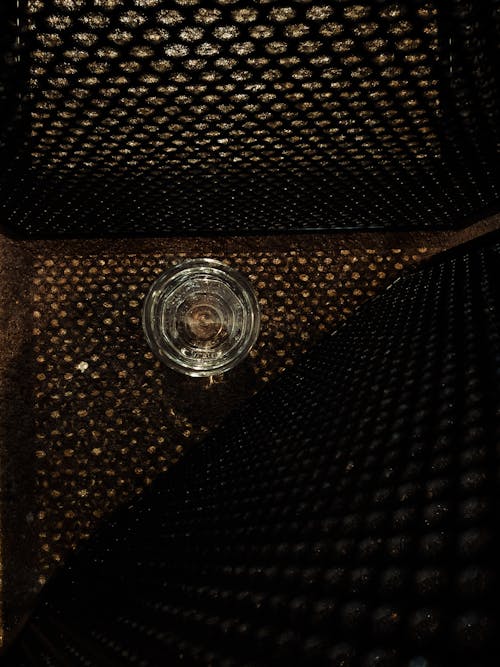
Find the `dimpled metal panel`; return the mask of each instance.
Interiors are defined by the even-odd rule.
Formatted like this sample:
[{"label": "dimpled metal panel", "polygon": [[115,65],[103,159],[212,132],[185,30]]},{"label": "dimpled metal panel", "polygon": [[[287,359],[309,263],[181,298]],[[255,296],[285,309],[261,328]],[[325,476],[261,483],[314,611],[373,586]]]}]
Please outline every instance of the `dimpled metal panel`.
[{"label": "dimpled metal panel", "polygon": [[123,509],[67,565],[46,590],[42,602],[16,644],[9,665],[71,665],[194,664],[238,665],[275,664],[391,666],[495,665],[498,647],[498,474],[500,319],[500,244],[497,236],[431,262],[361,308],[346,323],[256,397],[131,506]]},{"label": "dimpled metal panel", "polygon": [[206,255],[219,258],[248,276],[258,294],[262,315],[262,331],[248,361],[226,376],[206,380],[184,378],[164,368],[147,347],[141,327],[141,306],[150,285],[163,271],[186,257],[188,253],[151,252],[146,255],[124,253],[57,256],[38,255],[34,262],[33,349],[36,364],[33,387],[36,437],[35,450],[37,484],[35,522],[39,530],[42,583],[67,551],[92,532],[100,518],[152,482],[155,476],[176,462],[187,446],[198,440],[240,402],[286,369],[324,333],[333,329],[367,299],[374,296],[408,268],[434,252],[426,247],[360,248],[341,243],[331,250],[211,251]]},{"label": "dimpled metal panel", "polygon": [[[0,384],[5,409],[0,414],[0,465],[2,489],[0,563],[4,578],[1,593],[6,638],[10,637],[42,585],[80,540],[91,534],[103,517],[147,486],[156,475],[173,464],[229,412],[291,364],[323,334],[331,331],[365,300],[374,296],[411,266],[441,250],[498,227],[498,218],[492,217],[461,233],[364,234],[238,238],[15,242],[0,237],[0,314],[5,324],[1,329]],[[157,365],[145,344],[140,325],[140,302],[157,273],[185,258],[202,255],[220,258],[248,276],[257,290],[263,315],[261,338],[248,361],[216,382],[184,378]]]},{"label": "dimpled metal panel", "polygon": [[242,232],[309,229],[454,227],[498,201],[494,154],[499,129],[494,67],[496,0],[479,3],[457,0],[442,5],[427,0],[376,2],[294,0],[290,2],[227,0],[177,0],[166,5],[162,0],[27,0],[19,5],[17,47],[10,55],[18,65],[18,89],[12,93],[24,120],[24,129],[16,133],[17,155],[3,174],[2,202],[5,221],[19,233],[42,236],[73,235]]},{"label": "dimpled metal panel", "polygon": [[[6,324],[0,330],[0,388],[6,409],[0,415],[0,467],[2,487],[0,566],[3,572],[2,600],[5,635],[9,638],[44,582],[80,540],[88,537],[103,518],[144,488],[243,401],[271,381],[326,332],[330,332],[368,298],[373,297],[408,268],[439,251],[498,226],[498,219],[491,218],[461,233],[379,235],[370,233],[336,236],[312,235],[211,239],[173,239],[25,242],[12,242],[0,236],[0,315]],[[248,276],[258,293],[263,316],[260,338],[248,361],[216,381],[193,380],[168,371],[155,362],[144,340],[140,324],[141,301],[157,274],[183,258],[201,256],[218,257]]]}]

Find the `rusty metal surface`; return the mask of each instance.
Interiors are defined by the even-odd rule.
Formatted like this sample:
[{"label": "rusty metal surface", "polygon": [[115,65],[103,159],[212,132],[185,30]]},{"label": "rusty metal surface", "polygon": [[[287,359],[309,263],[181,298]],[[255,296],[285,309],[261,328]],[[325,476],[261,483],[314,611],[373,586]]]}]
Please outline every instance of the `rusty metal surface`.
[{"label": "rusty metal surface", "polygon": [[[102,517],[143,489],[159,473],[169,468],[232,410],[288,366],[324,334],[333,331],[356,308],[427,257],[500,225],[498,216],[459,233],[435,233],[311,235],[212,239],[168,239],[24,242],[0,241],[0,302],[1,322],[0,385],[3,412],[0,421],[1,480],[2,484],[1,547],[3,627],[8,635],[30,607],[33,597],[70,550],[95,529]],[[142,301],[150,284],[163,270],[186,257],[215,256],[247,275],[258,293],[263,315],[262,331],[255,349],[242,365],[219,379],[187,378],[164,368],[154,359],[143,338],[140,320]]]}]

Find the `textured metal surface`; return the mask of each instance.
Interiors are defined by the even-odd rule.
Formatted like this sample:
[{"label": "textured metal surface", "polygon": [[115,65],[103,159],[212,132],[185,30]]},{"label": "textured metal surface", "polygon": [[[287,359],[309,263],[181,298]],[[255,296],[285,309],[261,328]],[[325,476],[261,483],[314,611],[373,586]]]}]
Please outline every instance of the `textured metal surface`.
[{"label": "textured metal surface", "polygon": [[499,235],[430,263],[366,304],[333,335],[325,338],[293,368],[251,401],[129,508],[123,508],[53,581],[12,655],[12,665],[119,665],[264,665],[275,664],[376,666],[427,665],[431,667],[496,665],[498,656],[499,454],[500,257]]},{"label": "textured metal surface", "polygon": [[[12,491],[4,495],[3,517],[6,524],[2,542],[3,562],[7,575],[5,599],[15,618],[23,607],[21,591],[29,592],[39,587],[68,550],[93,529],[102,514],[117,506],[178,458],[183,448],[284,367],[323,331],[331,330],[354,304],[371,295],[400,270],[401,257],[372,237],[368,254],[360,241],[339,242],[331,239],[331,251],[319,250],[325,241],[294,250],[284,242],[267,251],[258,249],[270,245],[257,241],[135,242],[135,253],[128,242],[52,243],[41,246],[21,246],[4,241],[3,279],[5,312],[15,329],[5,329],[4,355],[10,353],[4,376],[4,400],[10,411],[3,440],[3,485],[12,485]],[[143,339],[139,323],[140,302],[150,283],[165,266],[197,253],[217,255],[251,275],[262,300],[263,330],[257,349],[245,365],[219,383],[186,379],[164,370],[153,359]],[[16,306],[14,297],[23,279],[29,299]],[[351,266],[359,264],[356,279],[351,279]],[[420,257],[416,243],[412,243],[411,254]],[[27,541],[18,541],[23,530],[28,532]]]},{"label": "textured metal surface", "polygon": [[12,128],[17,154],[2,175],[0,200],[7,223],[18,232],[33,235],[168,234],[351,228],[411,229],[456,227],[499,203],[494,161],[498,129],[495,66],[497,0],[479,3],[457,0],[444,4],[425,0],[364,3],[344,0],[334,3],[294,0],[286,4],[275,2],[177,0],[167,6],[160,0],[95,0],[27,0],[14,9],[12,20],[21,49],[14,55],[17,76],[11,114],[21,114],[25,126]]},{"label": "textured metal surface", "polygon": [[[220,3],[178,2],[166,8],[160,0],[137,0],[133,6],[107,0],[92,6],[70,0],[29,0],[30,30],[34,32],[30,86],[32,91],[33,162],[68,174],[75,169],[125,172],[130,167],[161,176],[188,166],[201,166],[216,175],[227,161],[240,163],[240,167],[269,166],[286,159],[298,168],[318,159],[366,159],[370,150],[380,161],[405,160],[414,155],[422,158],[439,151],[433,126],[438,104],[437,81],[432,77],[437,48],[436,9],[428,2],[418,2],[411,11],[399,4],[377,6],[342,4],[291,3],[285,6],[274,3]],[[403,103],[397,106],[381,91],[380,78],[391,80]],[[391,122],[383,131],[374,132],[378,116]],[[385,145],[375,148],[373,141],[376,136]],[[393,79],[407,73],[409,81]],[[348,125],[356,130],[345,136]],[[356,95],[351,77],[356,80]]]},{"label": "textured metal surface", "polygon": [[194,251],[175,254],[159,250],[145,254],[103,254],[50,256],[40,255],[35,259],[34,334],[36,369],[34,384],[38,484],[42,490],[38,517],[46,570],[83,536],[87,535],[101,516],[152,481],[153,477],[173,464],[189,443],[198,439],[243,399],[286,368],[324,332],[332,329],[359,305],[429,253],[427,248],[366,249],[362,254],[343,246],[330,253],[317,249],[313,253],[296,251],[208,251],[208,256],[220,258],[249,277],[256,290],[262,310],[262,333],[247,362],[221,379],[198,380],[181,377],[165,369],[146,346],[140,323],[142,302],[152,281],[165,269]]},{"label": "textured metal surface", "polygon": [[[473,235],[499,226],[495,217],[464,233],[318,236],[179,240],[59,241],[40,243],[11,242],[4,238],[1,243],[2,372],[0,378],[4,408],[1,421],[2,523],[1,555],[5,575],[3,597],[7,628],[10,632],[54,568],[81,539],[89,535],[104,516],[143,489],[160,472],[172,466],[184,452],[232,410],[287,367],[324,334],[333,330],[360,305],[416,263]],[[154,360],[144,340],[140,324],[141,301],[153,279],[165,268],[189,256],[214,255],[248,275],[259,296],[263,315],[262,333],[257,346],[246,363],[217,381],[187,378],[164,369]]]}]

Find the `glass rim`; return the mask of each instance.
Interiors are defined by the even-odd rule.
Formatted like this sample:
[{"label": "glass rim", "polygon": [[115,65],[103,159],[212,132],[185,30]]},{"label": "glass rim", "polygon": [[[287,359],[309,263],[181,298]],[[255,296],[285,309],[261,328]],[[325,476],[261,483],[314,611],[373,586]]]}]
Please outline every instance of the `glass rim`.
[{"label": "glass rim", "polygon": [[[165,270],[151,285],[144,300],[142,311],[142,327],[147,343],[157,359],[173,370],[192,377],[208,377],[222,374],[232,369],[245,359],[259,336],[261,321],[261,314],[257,296],[253,287],[247,277],[229,265],[217,259],[206,257],[185,259]],[[226,288],[230,288],[241,303],[248,321],[243,339],[238,343],[234,343],[230,349],[226,351],[226,358],[215,360],[213,366],[208,366],[195,360],[183,359],[174,354],[175,346],[169,344],[165,346],[165,337],[159,327],[157,308],[163,303],[162,294],[175,277],[178,286],[182,284],[182,274],[186,272],[186,281],[190,278],[203,277],[204,271],[208,271],[211,278],[224,282]],[[199,276],[195,275],[199,268]]]}]

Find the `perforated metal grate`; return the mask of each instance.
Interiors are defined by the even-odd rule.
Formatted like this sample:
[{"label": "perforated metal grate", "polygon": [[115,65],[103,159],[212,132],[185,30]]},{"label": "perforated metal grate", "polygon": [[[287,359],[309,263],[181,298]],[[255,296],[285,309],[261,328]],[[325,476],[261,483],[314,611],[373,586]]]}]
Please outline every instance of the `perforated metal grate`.
[{"label": "perforated metal grate", "polygon": [[344,246],[331,251],[209,252],[248,276],[258,294],[262,315],[262,332],[245,365],[219,380],[189,380],[167,371],[153,356],[144,339],[141,324],[141,308],[150,283],[186,253],[119,254],[39,256],[35,262],[34,293],[34,401],[36,474],[38,489],[32,504],[40,541],[40,581],[45,581],[47,573],[84,537],[88,537],[100,518],[152,482],[156,475],[172,466],[189,446],[214,427],[221,418],[291,364],[325,332],[333,328],[407,269],[427,256],[429,248],[358,249]]},{"label": "perforated metal grate", "polygon": [[[332,330],[362,304],[420,260],[499,226],[497,217],[463,232],[388,234],[311,235],[213,239],[173,239],[10,242],[0,236],[0,348],[0,390],[4,408],[0,413],[0,569],[3,573],[1,591],[3,626],[7,642],[30,606],[37,591],[80,540],[90,534],[105,516],[139,492],[160,472],[169,467],[232,410],[289,366],[323,334]],[[248,275],[259,295],[264,322],[257,347],[245,363],[218,381],[194,380],[167,371],[154,361],[145,342],[140,326],[140,306],[143,296],[158,273],[187,256],[217,256]]]},{"label": "perforated metal grate", "polygon": [[123,509],[48,588],[40,608],[21,636],[12,660],[14,665],[50,665],[53,656],[70,664],[184,664],[253,665],[257,664],[430,665],[494,665],[497,653],[498,585],[498,434],[500,327],[498,303],[500,244],[496,240],[447,257],[402,280],[363,307],[348,322],[226,424],[152,487],[133,508]]},{"label": "perforated metal grate", "polygon": [[495,203],[498,195],[493,171],[498,112],[494,68],[494,10],[497,3],[449,2],[445,8],[427,0],[364,3],[345,0],[334,3],[294,0],[290,3],[182,0],[166,4],[160,0],[94,0],[26,0],[21,13],[26,65],[23,104],[29,146],[4,179],[4,212],[10,225],[29,234],[140,234],[340,228],[397,228],[454,226]]},{"label": "perforated metal grate", "polygon": [[[436,10],[428,3],[420,3],[413,12],[403,12],[400,6],[339,5],[254,3],[244,7],[238,2],[211,3],[211,8],[196,2],[178,2],[169,8],[160,0],[136,0],[131,7],[117,0],[88,3],[71,0],[30,1],[31,29],[36,33],[31,72],[33,149],[34,163],[68,173],[73,169],[107,172],[132,168],[159,177],[187,166],[201,166],[216,175],[226,162],[267,167],[284,159],[299,170],[312,161],[376,159],[385,161],[423,158],[438,151],[432,126],[438,103],[437,81],[431,77],[437,48]],[[381,90],[380,79],[391,82],[395,99]],[[395,78],[407,72],[409,81]]]},{"label": "perforated metal grate", "polygon": [[[295,249],[278,244],[229,242],[224,250],[213,242],[183,242],[178,251],[167,241],[144,241],[144,245],[110,242],[94,243],[92,248],[77,242],[63,242],[30,249],[36,253],[32,261],[31,304],[27,326],[33,330],[30,347],[34,367],[22,381],[31,388],[34,431],[30,466],[36,485],[26,499],[36,533],[38,564],[31,567],[34,581],[44,582],[53,569],[81,539],[88,536],[102,517],[145,487],[158,473],[169,468],[192,443],[198,440],[236,406],[293,363],[295,358],[403,272],[447,244],[443,239],[428,247],[402,235],[392,248],[373,237],[299,245]],[[258,342],[244,366],[214,383],[210,380],[192,380],[168,371],[154,358],[145,341],[141,325],[141,305],[152,281],[173,264],[198,253],[202,247],[205,255],[218,257],[249,277],[259,297],[263,324]],[[4,526],[7,532],[18,532],[12,513]],[[7,458],[16,454],[8,447]]]}]

